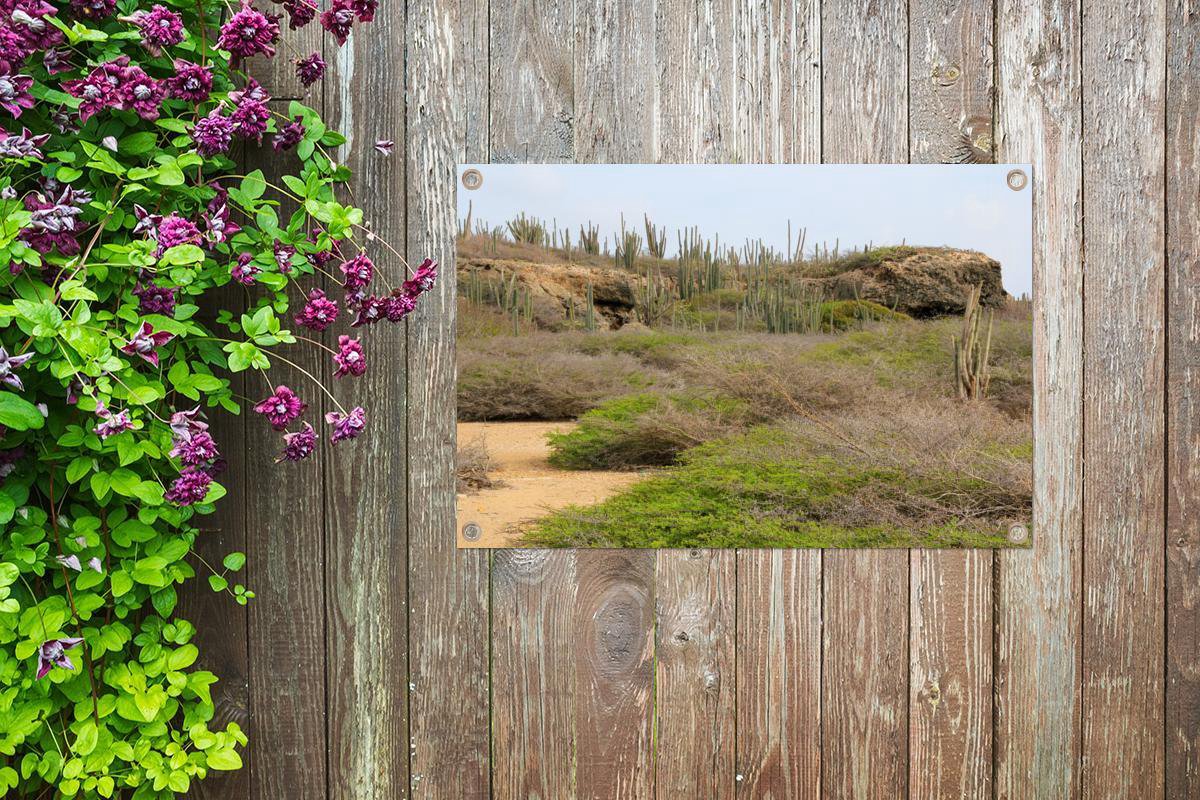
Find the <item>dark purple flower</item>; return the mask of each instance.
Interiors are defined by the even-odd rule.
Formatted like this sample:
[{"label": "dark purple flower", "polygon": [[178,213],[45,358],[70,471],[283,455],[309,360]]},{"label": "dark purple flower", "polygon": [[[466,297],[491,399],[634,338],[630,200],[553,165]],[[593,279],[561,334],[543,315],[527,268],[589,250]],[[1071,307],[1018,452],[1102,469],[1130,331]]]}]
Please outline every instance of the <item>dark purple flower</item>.
[{"label": "dark purple flower", "polygon": [[149,213],[140,205],[134,204],[134,215],[136,223],[132,231],[132,235],[139,235],[146,234],[152,239],[157,240],[157,229],[163,218],[162,215]]},{"label": "dark purple flower", "polygon": [[74,648],[83,642],[83,638],[62,638],[45,641],[38,649],[38,664],[37,679],[43,678],[55,667],[74,671],[74,664],[67,655],[66,651]]},{"label": "dark purple flower", "polygon": [[151,53],[158,55],[163,47],[179,44],[184,38],[182,17],[177,13],[156,3],[149,11],[143,10],[137,11],[129,18],[141,31],[143,44]]},{"label": "dark purple flower", "polygon": [[129,63],[128,56],[122,56],[117,59],[100,65],[93,69],[86,78],[63,82],[63,89],[73,96],[82,100],[79,110],[81,120],[85,122],[92,116],[102,110],[112,107],[119,107],[121,103],[120,92]]},{"label": "dark purple flower", "polygon": [[23,389],[23,384],[19,377],[15,374],[15,370],[33,358],[35,352],[31,351],[17,356],[10,356],[4,347],[0,345],[0,383],[13,387],[19,391]]},{"label": "dark purple flower", "polygon": [[260,140],[267,129],[271,114],[268,104],[270,97],[257,81],[250,79],[245,89],[231,92],[228,97],[235,107],[230,117],[235,126],[235,134],[242,138]]},{"label": "dark purple flower", "polygon": [[57,46],[65,39],[60,30],[46,18],[58,15],[55,7],[41,0],[7,0],[0,4],[0,18],[4,19],[1,26],[5,32],[4,51],[0,53],[0,61],[8,67],[3,71],[11,71],[11,67],[20,63],[32,53]]},{"label": "dark purple flower", "polygon": [[413,276],[402,284],[403,291],[414,299],[424,293],[432,289],[435,284],[437,276],[437,262],[427,257],[418,267]]},{"label": "dark purple flower", "polygon": [[299,417],[307,405],[288,386],[280,385],[271,396],[261,401],[254,406],[254,411],[265,416],[276,430],[282,430]]},{"label": "dark purple flower", "polygon": [[62,51],[57,48],[53,48],[46,50],[43,54],[43,65],[51,76],[73,69],[71,63],[65,58]]},{"label": "dark purple flower", "polygon": [[199,103],[203,102],[208,99],[212,89],[213,75],[211,68],[183,60],[174,60],[175,75],[163,81],[170,96],[174,98]]},{"label": "dark purple flower", "polygon": [[93,20],[100,19],[111,15],[115,10],[117,0],[71,0],[71,8],[77,16]]},{"label": "dark purple flower", "polygon": [[394,290],[390,296],[384,301],[384,309],[385,315],[390,322],[399,322],[416,308],[416,298],[406,292],[402,288]]},{"label": "dark purple flower", "polygon": [[339,45],[343,45],[348,37],[355,18],[354,6],[351,0],[333,0],[331,7],[321,14],[320,23],[324,29],[334,36]]},{"label": "dark purple flower", "polygon": [[342,413],[338,411],[328,412],[325,416],[326,422],[334,427],[331,436],[331,442],[336,444],[341,441],[355,438],[365,429],[365,413],[363,407],[354,407],[348,415]]},{"label": "dark purple flower", "polygon": [[97,406],[95,413],[103,421],[96,425],[94,431],[102,440],[129,430],[133,427],[128,408],[116,413],[111,412],[102,401]]},{"label": "dark purple flower", "polygon": [[123,81],[118,90],[118,95],[124,109],[134,111],[143,119],[151,121],[158,119],[161,102],[165,94],[165,89],[163,85],[146,74],[140,67],[132,66],[125,70]]},{"label": "dark purple flower", "polygon": [[367,295],[357,305],[355,320],[351,323],[351,327],[358,327],[376,323],[387,318],[388,304],[389,298]]},{"label": "dark purple flower", "polygon": [[237,261],[232,265],[230,270],[232,278],[241,284],[248,286],[255,283],[255,276],[261,272],[260,268],[253,264],[253,256],[247,252],[242,252],[238,257]]},{"label": "dark purple flower", "polygon": [[159,258],[172,247],[185,244],[200,245],[202,240],[201,233],[193,222],[176,214],[175,212],[159,221],[155,235],[157,246],[154,257]]},{"label": "dark purple flower", "polygon": [[80,247],[76,237],[83,231],[83,225],[79,218],[83,212],[82,206],[91,201],[89,192],[76,190],[51,179],[43,179],[41,190],[28,193],[22,200],[26,210],[33,212],[28,226],[21,231],[20,239],[40,253],[45,254],[56,248],[63,255],[70,256],[79,253]]},{"label": "dark purple flower", "polygon": [[190,410],[173,412],[168,425],[176,439],[187,440],[196,435],[208,430],[208,424],[199,418],[201,409],[198,406]]},{"label": "dark purple flower", "polygon": [[346,277],[343,285],[348,290],[352,291],[367,286],[373,278],[374,264],[365,253],[360,253],[353,258],[346,261],[340,265],[340,269]]},{"label": "dark purple flower", "polygon": [[139,312],[143,314],[160,314],[168,316],[173,315],[176,302],[175,287],[161,287],[152,283],[144,284],[138,283],[132,292],[139,300]]},{"label": "dark purple flower", "polygon": [[327,65],[319,53],[314,52],[307,57],[296,61],[296,75],[305,87],[309,87],[323,77]]},{"label": "dark purple flower", "polygon": [[367,366],[364,351],[358,338],[352,338],[346,335],[340,335],[338,341],[339,350],[333,357],[337,367],[333,377],[344,377],[345,375],[360,376],[364,374]]},{"label": "dark purple flower", "polygon": [[273,252],[277,268],[283,274],[290,274],[293,268],[291,258],[296,252],[296,247],[285,244],[280,239],[274,239]]},{"label": "dark purple flower", "polygon": [[28,128],[23,128],[20,134],[10,133],[0,128],[0,159],[43,159],[43,154],[40,149],[50,138],[50,134],[34,135]]},{"label": "dark purple flower", "polygon": [[[6,478],[9,475],[16,469],[16,462],[22,458],[25,454],[25,448],[18,446],[7,450],[0,451],[0,479]],[[0,429],[7,431],[0,425]]]},{"label": "dark purple flower", "polygon": [[278,39],[280,31],[278,23],[279,15],[265,15],[251,6],[250,0],[243,0],[241,8],[222,26],[217,46],[237,56],[247,57],[259,54],[273,56],[275,52],[274,44]]},{"label": "dark purple flower", "polygon": [[282,0],[282,4],[289,17],[289,27],[294,30],[303,27],[313,20],[319,10],[315,0]]},{"label": "dark purple flower", "polygon": [[379,0],[351,0],[350,4],[359,20],[363,22],[372,22],[379,5]]},{"label": "dark purple flower", "polygon": [[0,74],[0,108],[5,108],[13,117],[20,117],[24,110],[34,108],[34,97],[28,92],[33,82],[32,76],[22,75]]},{"label": "dark purple flower", "polygon": [[173,448],[170,452],[171,457],[179,458],[184,465],[191,466],[197,466],[209,463],[218,458],[220,454],[215,441],[208,432],[197,432],[186,438],[176,438],[173,443]]},{"label": "dark purple flower", "polygon": [[306,132],[300,117],[296,117],[291,122],[284,124],[273,138],[272,145],[276,152],[289,150],[299,144]]},{"label": "dark purple flower", "polygon": [[156,348],[163,346],[174,338],[174,334],[164,331],[154,331],[152,325],[148,322],[143,322],[128,343],[121,347],[120,351],[128,355],[137,355],[155,367],[159,366],[159,357]]},{"label": "dark purple flower", "polygon": [[192,132],[192,138],[196,144],[198,153],[202,156],[209,157],[227,152],[231,146],[234,128],[234,123],[227,117],[220,115],[220,108],[214,108],[209,114],[196,122]]},{"label": "dark purple flower", "polygon": [[284,449],[280,456],[276,458],[276,463],[283,461],[298,461],[306,459],[314,453],[316,445],[316,434],[310,423],[305,422],[301,431],[284,433],[283,437],[284,443]]},{"label": "dark purple flower", "polygon": [[165,499],[179,506],[189,506],[203,501],[207,494],[212,483],[212,477],[204,470],[193,467],[188,467],[183,470],[164,495]]},{"label": "dark purple flower", "polygon": [[297,324],[315,331],[323,331],[331,325],[339,316],[339,307],[336,301],[328,298],[322,289],[313,289],[308,295],[307,301],[303,308],[295,317]]},{"label": "dark purple flower", "polygon": [[240,226],[230,219],[230,210],[227,203],[228,192],[218,184],[213,184],[217,194],[209,202],[203,218],[206,226],[205,238],[212,243],[224,243],[241,230]]}]

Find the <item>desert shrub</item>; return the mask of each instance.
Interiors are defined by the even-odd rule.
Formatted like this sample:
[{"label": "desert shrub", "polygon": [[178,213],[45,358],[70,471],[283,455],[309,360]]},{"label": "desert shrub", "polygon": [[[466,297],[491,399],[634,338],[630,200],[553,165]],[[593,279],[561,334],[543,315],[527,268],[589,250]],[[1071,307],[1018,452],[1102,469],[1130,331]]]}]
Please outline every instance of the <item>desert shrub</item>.
[{"label": "desert shrub", "polygon": [[625,469],[642,466],[656,466],[674,463],[682,451],[741,427],[747,417],[745,405],[730,398],[707,396],[683,397],[644,393],[611,400],[583,415],[574,431],[548,436],[552,450],[549,463],[568,469]]},{"label": "desert shrub", "polygon": [[892,321],[910,319],[907,315],[892,310],[876,302],[865,300],[835,300],[823,302],[819,305],[820,324],[822,330],[831,330],[842,331],[861,326],[867,323],[886,320]]},{"label": "desert shrub", "polygon": [[456,480],[457,490],[460,494],[503,485],[500,481],[495,480],[491,474],[498,468],[490,454],[484,436],[479,436],[458,447],[456,454]]},{"label": "desert shrub", "polygon": [[591,355],[608,352],[631,355],[649,367],[668,370],[675,368],[681,363],[690,349],[703,346],[703,340],[694,334],[643,330],[636,331],[619,330],[614,332],[592,334],[580,340],[573,348],[580,352]]},{"label": "desert shrub", "polygon": [[[568,351],[538,352],[535,347],[523,346],[509,349],[460,351],[457,396],[459,421],[506,420],[560,420],[573,419],[606,400],[626,394],[653,381],[636,359],[626,355],[604,355],[590,356]],[[532,342],[543,337],[521,337]]]},{"label": "desert shrub", "polygon": [[969,406],[947,401],[898,409],[889,417],[875,413],[831,415],[764,426],[698,446],[681,455],[680,464],[591,508],[568,508],[542,520],[527,534],[527,543],[542,546],[659,547],[726,547],[1000,546],[1006,544],[1005,531],[1012,522],[1028,522],[1031,505],[1028,428],[981,404]]}]

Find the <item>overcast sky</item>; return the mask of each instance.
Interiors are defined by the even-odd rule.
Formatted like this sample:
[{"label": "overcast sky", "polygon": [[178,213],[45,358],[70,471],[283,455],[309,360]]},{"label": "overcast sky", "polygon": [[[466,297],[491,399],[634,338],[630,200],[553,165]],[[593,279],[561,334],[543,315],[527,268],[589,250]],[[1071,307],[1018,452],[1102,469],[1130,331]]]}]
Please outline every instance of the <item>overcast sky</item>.
[{"label": "overcast sky", "polygon": [[795,238],[800,228],[807,228],[807,251],[814,243],[839,241],[843,250],[868,243],[946,246],[978,250],[1001,262],[1005,289],[1015,295],[1032,294],[1031,188],[1013,192],[1004,180],[1012,165],[464,165],[459,169],[478,168],[484,177],[481,188],[471,191],[458,186],[458,210],[461,219],[472,201],[474,218],[498,226],[522,212],[571,228],[573,241],[582,222],[596,223],[603,237],[619,229],[621,215],[640,231],[644,212],[657,226],[666,226],[668,256],[676,251],[676,229],[697,226],[705,238],[719,234],[722,242],[740,246],[745,239],[761,239],[782,251],[786,246],[789,219]]}]

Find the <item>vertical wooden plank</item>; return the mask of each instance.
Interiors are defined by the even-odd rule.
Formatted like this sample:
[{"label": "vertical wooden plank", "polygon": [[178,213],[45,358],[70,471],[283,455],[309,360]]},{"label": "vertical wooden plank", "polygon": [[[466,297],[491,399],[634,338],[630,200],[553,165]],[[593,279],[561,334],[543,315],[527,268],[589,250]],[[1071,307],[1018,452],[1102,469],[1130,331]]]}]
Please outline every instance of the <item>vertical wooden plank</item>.
[{"label": "vertical wooden plank", "polygon": [[492,750],[497,756],[492,763],[493,796],[497,798],[574,798],[574,714],[575,678],[570,649],[575,633],[573,616],[560,610],[573,608],[578,588],[573,553],[537,550],[504,550],[495,552],[492,565]]},{"label": "vertical wooden plank", "polygon": [[[992,727],[992,552],[985,550],[912,550],[910,556],[909,796],[913,798],[989,798],[991,793]],[[911,162],[930,163],[991,160],[993,105],[993,6],[991,0],[913,0],[909,7],[909,121]]]},{"label": "vertical wooden plank", "polygon": [[635,163],[652,161],[658,149],[657,117],[653,112],[654,97],[655,25],[653,4],[634,0],[578,0],[575,10],[574,96],[575,100],[575,159],[581,163]]},{"label": "vertical wooden plank", "polygon": [[572,626],[575,656],[576,797],[594,800],[622,800],[651,797],[653,790],[651,741],[654,641],[654,551],[617,550],[611,551],[580,551],[577,564],[577,589]]},{"label": "vertical wooden plank", "polygon": [[1083,347],[1081,41],[1080,6],[1049,0],[1032,4],[1007,0],[997,5],[997,154],[1000,161],[1032,163],[1034,288],[1034,512],[1033,549],[997,553],[995,672],[995,797],[1000,798],[1079,797],[1081,583],[1082,575],[1082,441]]},{"label": "vertical wooden plank", "polygon": [[744,551],[738,551],[737,598],[738,639],[737,654],[737,783],[739,798],[790,798],[814,800],[821,797],[821,560],[819,551]]},{"label": "vertical wooden plank", "polygon": [[[738,798],[818,798],[821,793],[821,552],[816,550],[737,551],[737,605],[736,776]],[[725,151],[730,160],[757,162],[818,162],[821,158],[821,26],[819,1],[788,3],[777,0],[739,0],[735,5],[733,24],[735,76],[732,146]]]},{"label": "vertical wooden plank", "polygon": [[660,551],[656,569],[656,702],[657,706],[655,779],[656,797],[706,797],[723,800],[734,796],[735,732],[735,639],[736,581],[734,551]]},{"label": "vertical wooden plank", "polygon": [[490,9],[489,23],[490,43],[490,161],[495,162],[557,162],[573,160],[575,147],[573,70],[574,4],[569,0],[538,2],[531,0],[515,0]]},{"label": "vertical wooden plank", "polygon": [[[907,793],[908,721],[908,553],[880,550],[826,551],[824,569],[823,783],[825,796],[876,798],[902,797]],[[894,0],[875,3],[836,3],[823,5],[823,155],[826,162],[902,162],[908,159],[907,112],[907,6]]]},{"label": "vertical wooden plank", "polygon": [[[407,625],[406,437],[405,431],[407,373],[396,366],[406,363],[405,326],[384,323],[356,331],[364,341],[369,367],[363,376],[332,381],[334,393],[346,410],[358,404],[367,409],[368,435],[329,448],[324,473],[327,496],[326,681],[328,697],[329,798],[395,798],[408,792]],[[376,291],[381,293],[405,279],[405,266],[380,240],[398,249],[406,239],[405,160],[381,155],[373,146],[377,140],[406,140],[404,80],[405,10],[401,3],[382,3],[371,26],[357,31],[344,46],[329,56],[333,75],[326,91],[330,118],[349,139],[338,155],[354,174],[350,191],[364,210],[375,240],[357,232],[358,245],[377,263]]]},{"label": "vertical wooden plank", "polygon": [[[492,563],[491,679],[493,752],[492,785],[495,798],[553,798],[574,796],[574,712],[575,679],[572,649],[574,607],[577,583],[575,552],[571,551],[514,550],[495,553]],[[490,161],[569,161],[573,154],[573,4],[566,1],[542,5],[524,1],[491,10]]]},{"label": "vertical wooden plank", "polygon": [[1121,2],[1090,3],[1083,18],[1083,57],[1089,71],[1083,94],[1084,213],[1085,249],[1084,446],[1083,769],[1083,797],[1162,797],[1164,788],[1164,342],[1164,154],[1165,2]]},{"label": "vertical wooden plank", "polygon": [[783,0],[736,0],[733,30],[722,35],[734,37],[735,117],[731,156],[753,162],[782,163],[819,161],[821,152],[821,34],[820,3],[813,0],[790,2]]},{"label": "vertical wooden plank", "polygon": [[[246,582],[258,594],[248,607],[251,714],[254,723],[248,747],[252,798],[268,800],[284,795],[297,798],[326,798],[326,649],[324,637],[326,541],[325,495],[321,466],[331,454],[323,436],[312,459],[297,463],[274,464],[283,440],[261,416],[250,412],[245,424],[245,476],[251,487],[258,485],[258,476],[269,476],[271,491],[253,491],[253,501],[246,504],[247,557]],[[302,370],[320,377],[326,354],[314,346],[302,343],[278,351],[295,366],[274,358],[268,378],[257,372],[246,373],[245,390],[251,403],[269,395],[277,385],[288,385],[309,404],[304,418],[321,427],[322,391]],[[279,186],[281,174],[294,165],[294,153],[275,154],[265,147],[252,155],[270,182]],[[295,206],[285,198],[281,200],[281,218],[293,212]],[[286,101],[272,101],[272,110],[285,114]]]},{"label": "vertical wooden plank", "polygon": [[909,790],[910,798],[991,798],[992,771],[992,557],[989,551],[937,551],[915,550],[911,552],[910,629]]},{"label": "vertical wooden plank", "polygon": [[1195,190],[1200,178],[1200,142],[1194,122],[1200,114],[1200,16],[1192,4],[1177,0],[1170,4],[1168,33],[1167,112],[1167,325],[1168,358],[1167,413],[1167,660],[1166,797],[1200,796],[1200,257],[1200,201]]},{"label": "vertical wooden plank", "polygon": [[[576,699],[576,782],[580,798],[647,798],[653,793],[653,756],[652,749],[655,565],[654,551],[592,551],[577,553],[578,592],[575,601],[577,690]],[[654,6],[632,0],[597,0],[575,4],[574,96],[576,101],[575,156],[581,162],[642,162],[654,160],[656,136],[653,108]]]},{"label": "vertical wooden plank", "polygon": [[479,161],[486,157],[487,59],[487,4],[481,0],[422,0],[409,3],[406,69],[407,214],[419,223],[408,226],[407,251],[411,265],[431,256],[441,264],[441,277],[433,292],[426,294],[408,324],[409,560],[409,713],[411,736],[411,798],[484,798],[490,795],[488,693],[488,554],[483,550],[457,550],[454,497],[455,292],[454,268],[456,160]]},{"label": "vertical wooden plank", "polygon": [[[731,798],[734,792],[735,726],[735,627],[736,567],[734,550],[690,550],[656,552],[655,796]],[[729,0],[693,3],[667,0],[656,6],[653,76],[658,149],[653,159],[668,162],[728,161],[734,112],[733,36],[733,3]]]}]

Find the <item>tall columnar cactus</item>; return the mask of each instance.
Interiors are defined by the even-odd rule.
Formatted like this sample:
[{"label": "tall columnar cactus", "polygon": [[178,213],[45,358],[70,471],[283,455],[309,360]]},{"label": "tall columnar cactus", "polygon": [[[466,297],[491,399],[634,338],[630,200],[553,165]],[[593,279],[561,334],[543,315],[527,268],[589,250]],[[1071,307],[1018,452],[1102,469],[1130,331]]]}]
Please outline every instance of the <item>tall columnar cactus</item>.
[{"label": "tall columnar cactus", "polygon": [[508,230],[514,242],[530,244],[539,247],[543,247],[547,244],[548,238],[545,224],[540,220],[523,213],[507,223]]},{"label": "tall columnar cactus", "polygon": [[600,252],[600,244],[599,229],[598,225],[590,223],[585,227],[581,224],[579,235],[579,241],[580,247],[585,254],[592,255],[598,255]]},{"label": "tall columnar cactus", "polygon": [[980,302],[982,283],[970,290],[964,311],[961,337],[952,337],[954,349],[956,390],[961,400],[981,399],[986,396],[991,376],[989,361],[993,319],[993,313],[989,310],[987,314],[986,331],[981,339],[980,333],[984,314]]},{"label": "tall columnar cactus", "polygon": [[644,223],[646,235],[646,246],[650,255],[655,258],[661,259],[665,256],[666,238],[666,227],[656,228],[650,220],[648,214],[644,214]]}]

